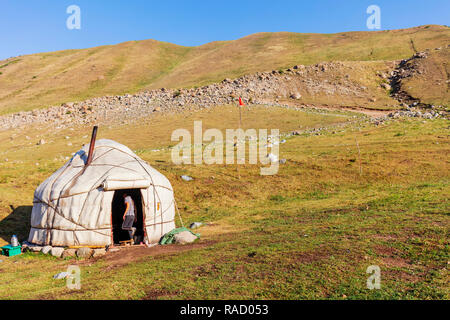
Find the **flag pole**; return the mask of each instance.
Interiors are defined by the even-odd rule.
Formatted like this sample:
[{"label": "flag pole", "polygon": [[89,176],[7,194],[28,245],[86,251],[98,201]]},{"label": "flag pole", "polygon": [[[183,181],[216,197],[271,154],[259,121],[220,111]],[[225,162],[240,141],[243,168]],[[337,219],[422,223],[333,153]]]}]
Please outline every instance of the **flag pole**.
[{"label": "flag pole", "polygon": [[243,105],[244,105],[242,101],[241,97],[239,97],[239,130],[242,126],[242,119],[241,110]]},{"label": "flag pole", "polygon": [[[238,109],[239,107],[239,129],[243,128],[242,127],[242,117],[241,110],[243,105],[244,105],[242,101],[241,97],[239,97],[239,104]],[[240,176],[238,168],[239,165],[240,164],[236,163],[236,168],[238,176],[239,181],[240,180]],[[237,146],[239,141],[237,139],[236,142],[236,149],[234,150],[237,150]],[[245,144],[245,141],[244,142]],[[245,155],[244,156],[245,158]]]}]

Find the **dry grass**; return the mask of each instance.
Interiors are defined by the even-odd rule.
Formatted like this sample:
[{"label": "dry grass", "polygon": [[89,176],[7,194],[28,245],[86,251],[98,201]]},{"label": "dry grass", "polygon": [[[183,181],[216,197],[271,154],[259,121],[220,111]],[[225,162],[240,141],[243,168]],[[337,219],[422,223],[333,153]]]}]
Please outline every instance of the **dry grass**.
[{"label": "dry grass", "polygon": [[[330,125],[348,118],[357,121],[340,129],[334,128],[322,135],[306,134],[289,138],[280,150],[280,157],[288,159],[275,176],[259,176],[259,165],[239,165],[239,179],[236,165],[172,165],[167,147],[171,130],[181,127],[191,128],[193,120],[204,120],[205,127],[232,128],[237,126],[238,114],[232,107],[223,107],[211,112],[204,111],[171,117],[159,116],[137,125],[100,128],[99,137],[110,138],[126,144],[171,180],[185,224],[200,220],[213,224],[195,230],[211,245],[193,250],[149,257],[115,268],[108,268],[108,262],[101,259],[92,264],[82,264],[82,290],[75,292],[66,289],[64,282],[50,279],[54,274],[77,262],[38,255],[27,255],[1,259],[0,298],[123,299],[161,298],[166,299],[294,299],[325,298],[340,299],[344,294],[351,299],[448,299],[446,272],[448,257],[448,211],[449,175],[447,154],[450,150],[446,120],[425,121],[418,119],[393,121],[386,125],[376,127],[347,112],[327,115],[272,109],[256,108],[244,113],[245,122],[257,128],[271,128],[275,122],[283,131]],[[3,147],[0,157],[0,230],[3,243],[13,232],[25,237],[34,187],[65,162],[54,158],[69,155],[89,140],[89,128],[64,132],[49,132],[41,135],[49,142],[41,146],[34,146],[41,134],[35,127],[22,131],[1,132],[0,143]],[[375,264],[380,265],[382,272],[382,290],[366,290],[366,267]],[[185,182],[178,177],[184,173],[194,177],[193,181]],[[357,138],[361,154],[362,176],[359,171]],[[10,206],[22,208],[12,212]]]},{"label": "dry grass", "polygon": [[78,50],[69,50],[16,57],[0,62],[0,114],[8,113],[45,107],[71,101],[79,101],[95,96],[130,93],[149,88],[170,87],[187,87],[198,86],[220,81],[227,77],[232,78],[258,71],[284,68],[297,64],[312,64],[324,61],[363,61],[392,60],[406,58],[412,55],[411,38],[417,50],[448,45],[449,29],[443,26],[424,26],[409,29],[371,32],[350,32],[334,34],[301,34],[284,32],[276,33],[258,33],[233,41],[214,42],[197,47],[184,47],[152,40],[133,41],[111,46],[107,46]]}]

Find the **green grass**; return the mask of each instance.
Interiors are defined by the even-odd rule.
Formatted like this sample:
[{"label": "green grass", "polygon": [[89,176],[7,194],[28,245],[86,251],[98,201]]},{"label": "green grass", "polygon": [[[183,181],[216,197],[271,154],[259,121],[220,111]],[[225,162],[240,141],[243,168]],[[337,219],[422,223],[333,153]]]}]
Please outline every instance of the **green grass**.
[{"label": "green grass", "polygon": [[[450,221],[448,200],[449,188],[448,162],[449,140],[446,134],[448,120],[425,121],[417,119],[392,121],[385,125],[373,126],[359,116],[351,123],[325,131],[323,135],[308,133],[288,138],[280,147],[280,158],[288,159],[275,176],[259,176],[259,165],[191,165],[173,165],[170,160],[170,150],[151,151],[169,144],[165,138],[174,128],[191,127],[193,119],[204,120],[204,129],[209,127],[226,128],[236,123],[235,114],[222,107],[222,113],[204,111],[188,116],[155,118],[140,126],[100,128],[99,137],[109,137],[127,145],[170,179],[185,225],[199,220],[210,224],[197,229],[205,246],[183,252],[144,257],[132,263],[113,268],[102,260],[90,265],[82,264],[82,290],[69,292],[63,280],[52,280],[53,275],[66,269],[69,264],[80,263],[73,259],[63,260],[41,255],[29,254],[1,259],[0,299],[230,299],[449,299],[447,267],[449,259],[448,225]],[[89,128],[74,132],[53,132],[43,136],[49,143],[38,147],[24,138],[29,132],[12,131],[0,134],[0,144],[4,147],[0,159],[0,240],[6,241],[12,232],[25,237],[34,187],[65,162],[58,157],[76,151],[75,145],[88,142]],[[276,116],[286,132],[300,127],[333,126],[343,118],[300,112],[285,113],[261,108],[244,114],[255,128],[268,127]],[[381,290],[366,289],[366,268],[377,264],[381,269]],[[362,176],[359,172],[358,150],[354,139],[357,139],[361,150]],[[178,178],[183,173],[195,178],[187,183]],[[64,135],[70,135],[74,146],[68,148]],[[10,205],[16,208],[12,215]]]}]

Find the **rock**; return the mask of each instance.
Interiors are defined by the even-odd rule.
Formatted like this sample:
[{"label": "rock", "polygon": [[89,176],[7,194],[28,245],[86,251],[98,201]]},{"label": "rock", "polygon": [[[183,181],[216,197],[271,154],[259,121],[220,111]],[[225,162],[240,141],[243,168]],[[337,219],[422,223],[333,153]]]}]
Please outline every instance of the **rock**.
[{"label": "rock", "polygon": [[66,249],[62,254],[62,258],[71,257],[75,257],[76,255],[76,249]]},{"label": "rock", "polygon": [[383,88],[386,90],[391,90],[392,89],[390,85],[386,83],[382,83],[381,86]]},{"label": "rock", "polygon": [[44,246],[41,251],[43,254],[47,254],[51,251],[52,247],[53,246]]},{"label": "rock", "polygon": [[37,144],[38,145],[42,145],[46,143],[44,139],[40,139]]},{"label": "rock", "polygon": [[85,247],[84,247],[77,249],[76,252],[77,257],[82,258],[83,258],[87,259],[91,257],[93,253],[93,250],[91,248]]},{"label": "rock", "polygon": [[57,257],[61,257],[64,251],[64,248],[60,247],[53,247],[50,252],[52,256]]},{"label": "rock", "polygon": [[281,164],[285,164],[286,163],[286,159],[280,159],[279,162]]},{"label": "rock", "polygon": [[302,97],[300,93],[296,92],[295,93],[291,93],[290,96],[291,99],[301,99],[301,97]]},{"label": "rock", "polygon": [[191,181],[194,179],[191,177],[186,175],[182,175],[181,178],[182,180],[187,181]]},{"label": "rock", "polygon": [[35,252],[41,252],[43,248],[42,246],[36,245],[29,245],[26,249],[26,251]]},{"label": "rock", "polygon": [[174,236],[175,243],[181,244],[185,244],[194,242],[197,238],[197,236],[193,235],[191,232],[187,231],[183,231],[174,235],[176,236]]},{"label": "rock", "polygon": [[189,227],[189,228],[194,229],[199,227],[203,225],[203,223],[201,222],[193,222]]},{"label": "rock", "polygon": [[106,250],[102,248],[98,249],[94,249],[93,251],[94,251],[92,256],[95,257],[104,256],[106,254]]},{"label": "rock", "polygon": [[64,279],[68,277],[70,275],[66,272],[61,272],[53,276],[53,279]]}]

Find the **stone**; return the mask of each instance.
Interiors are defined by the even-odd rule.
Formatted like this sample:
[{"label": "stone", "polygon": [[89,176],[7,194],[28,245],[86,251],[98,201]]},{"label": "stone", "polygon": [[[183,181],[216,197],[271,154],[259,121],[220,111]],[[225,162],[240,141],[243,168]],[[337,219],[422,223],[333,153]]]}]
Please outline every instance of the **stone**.
[{"label": "stone", "polygon": [[300,93],[296,92],[295,93],[291,93],[290,98],[293,99],[301,99],[301,97],[302,97]]},{"label": "stone", "polygon": [[95,259],[95,257],[104,256],[106,254],[106,250],[102,248],[98,249],[94,249],[93,251],[93,255],[92,255]]},{"label": "stone", "polygon": [[52,247],[53,246],[44,246],[41,251],[43,254],[47,254],[51,251]]},{"label": "stone", "polygon": [[70,275],[66,272],[61,272],[53,276],[53,279],[64,279],[68,277]]},{"label": "stone", "polygon": [[391,86],[390,85],[386,83],[382,83],[381,86],[383,88],[386,90],[391,90]]},{"label": "stone", "polygon": [[188,231],[183,231],[174,235],[176,236],[174,236],[175,243],[181,244],[185,244],[194,242],[197,238],[198,237]]},{"label": "stone", "polygon": [[94,251],[90,248],[86,247],[83,247],[78,249],[77,248],[76,253],[77,257],[82,258],[88,259],[92,256],[93,252]]},{"label": "stone", "polygon": [[40,139],[37,144],[38,145],[42,145],[46,143],[44,139]]},{"label": "stone", "polygon": [[36,245],[29,245],[26,249],[26,251],[35,252],[41,252],[43,248],[42,246]]},{"label": "stone", "polygon": [[76,249],[66,249],[62,254],[62,258],[71,257],[75,257],[76,255]]},{"label": "stone", "polygon": [[62,255],[64,251],[64,248],[60,247],[53,247],[50,252],[52,256],[60,258]]},{"label": "stone", "polygon": [[193,222],[189,227],[192,229],[194,229],[199,227],[203,225],[203,223],[201,222]]}]

